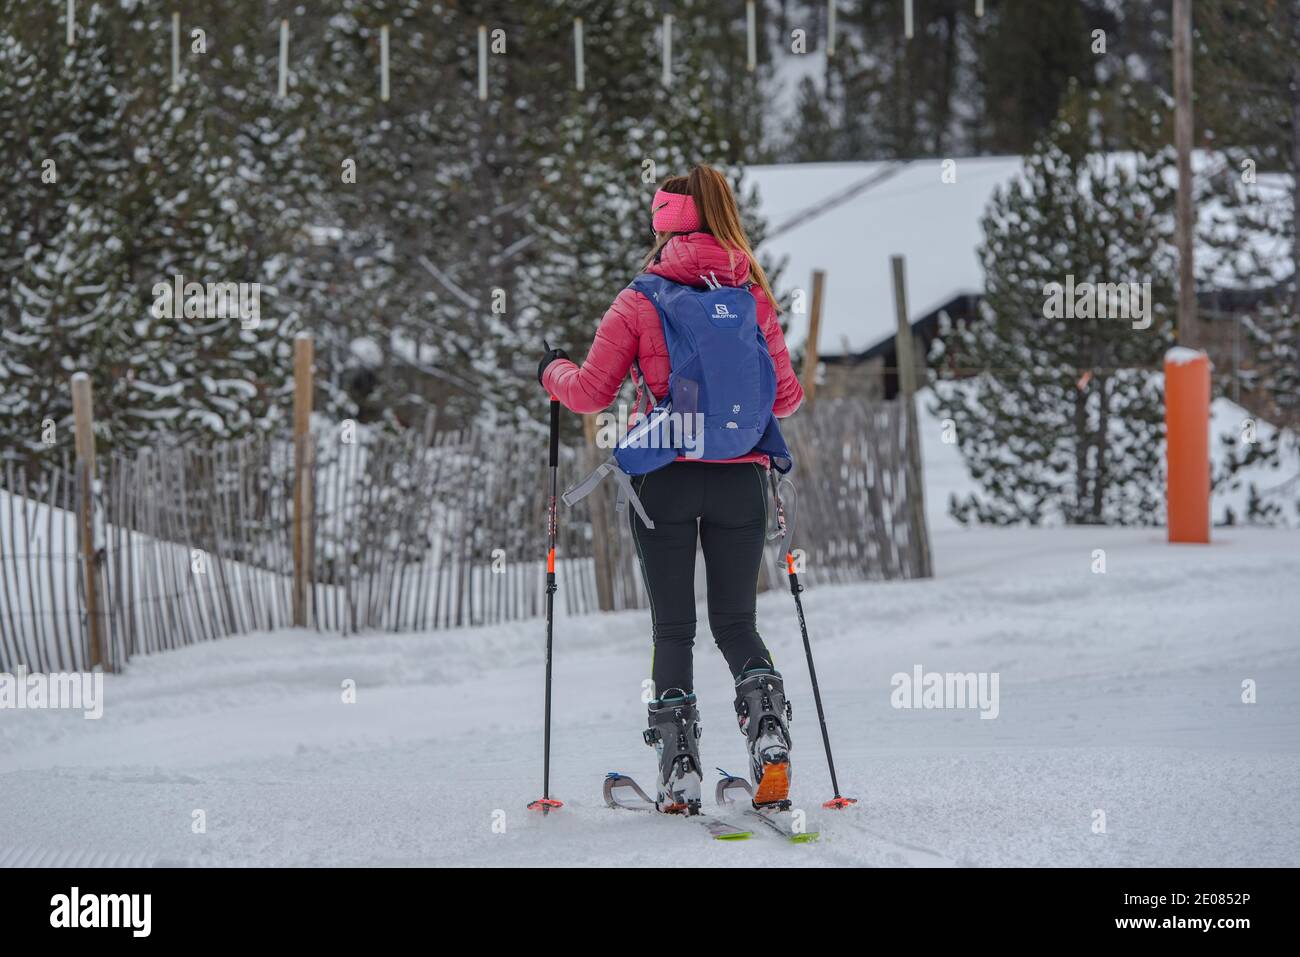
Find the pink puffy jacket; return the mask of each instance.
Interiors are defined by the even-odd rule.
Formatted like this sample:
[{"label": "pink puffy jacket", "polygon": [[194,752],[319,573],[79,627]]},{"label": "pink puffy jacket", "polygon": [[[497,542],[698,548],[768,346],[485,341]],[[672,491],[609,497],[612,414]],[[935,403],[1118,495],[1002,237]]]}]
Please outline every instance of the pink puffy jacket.
[{"label": "pink puffy jacket", "polygon": [[[600,322],[591,347],[582,366],[561,358],[547,365],[542,385],[567,408],[578,413],[596,413],[610,407],[636,359],[645,377],[645,384],[658,400],[667,394],[671,366],[660,318],[648,297],[627,287],[620,292]],[[662,249],[660,259],[646,270],[681,284],[703,286],[702,276],[714,276],[724,285],[741,286],[749,279],[750,265],[743,255],[731,256],[712,234],[698,232],[674,236]],[[757,283],[750,288],[757,304],[757,317],[775,366],[778,384],[772,411],[780,418],[792,414],[801,404],[804,393],[791,365],[789,354],[773,306]],[[766,456],[748,455],[734,461],[766,461]]]}]

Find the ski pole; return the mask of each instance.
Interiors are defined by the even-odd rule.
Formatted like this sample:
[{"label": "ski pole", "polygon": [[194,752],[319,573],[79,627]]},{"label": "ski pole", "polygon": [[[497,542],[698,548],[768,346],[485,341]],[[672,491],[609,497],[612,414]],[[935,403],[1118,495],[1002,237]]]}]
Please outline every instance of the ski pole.
[{"label": "ski pole", "polygon": [[785,554],[785,558],[790,590],[795,602],[818,718],[834,795],[832,799],[823,803],[823,807],[830,809],[842,809],[857,802],[856,798],[841,797],[834,765],[831,747],[801,598],[803,587],[799,581],[792,549],[788,545],[789,530],[786,521],[784,505],[778,492],[778,483],[774,473],[769,473],[773,497],[776,508],[778,529]]},{"label": "ski pole", "polygon": [[550,404],[549,465],[550,475],[547,524],[546,595],[545,601],[546,631],[545,691],[543,797],[528,804],[529,809],[541,810],[544,816],[552,809],[562,807],[562,802],[552,799],[549,794],[551,728],[551,708],[554,595],[556,591],[555,564],[555,554],[557,527],[557,505],[560,402],[551,396]]}]

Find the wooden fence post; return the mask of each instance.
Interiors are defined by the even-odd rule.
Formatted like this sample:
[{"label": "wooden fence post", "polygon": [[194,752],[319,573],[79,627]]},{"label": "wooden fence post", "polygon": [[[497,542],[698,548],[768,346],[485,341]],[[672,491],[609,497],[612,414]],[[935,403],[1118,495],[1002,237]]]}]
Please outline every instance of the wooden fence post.
[{"label": "wooden fence post", "polygon": [[895,254],[891,259],[896,316],[895,352],[899,389],[898,400],[902,404],[906,422],[907,438],[907,458],[905,473],[909,511],[909,532],[915,543],[917,577],[932,577],[933,572],[924,505],[923,468],[915,404],[916,380],[916,369],[906,292],[904,257]]},{"label": "wooden fence post", "polygon": [[312,336],[306,332],[297,334],[294,343],[294,485],[292,542],[294,563],[293,624],[304,628],[307,624],[310,554],[312,543],[311,529],[314,498],[312,483],[312,451],[310,426],[313,398],[313,370],[314,350]]},{"label": "wooden fence post", "polygon": [[817,370],[819,362],[819,338],[825,279],[826,275],[823,270],[813,270],[813,289],[809,330],[802,372],[802,383],[807,411],[811,411],[815,401]]},{"label": "wooden fence post", "polygon": [[71,378],[75,431],[75,448],[76,470],[79,493],[77,521],[82,554],[85,590],[89,666],[91,670],[98,668],[109,670],[105,659],[101,616],[103,599],[98,558],[96,554],[94,510],[94,485],[96,477],[91,379],[85,372],[77,372]]}]

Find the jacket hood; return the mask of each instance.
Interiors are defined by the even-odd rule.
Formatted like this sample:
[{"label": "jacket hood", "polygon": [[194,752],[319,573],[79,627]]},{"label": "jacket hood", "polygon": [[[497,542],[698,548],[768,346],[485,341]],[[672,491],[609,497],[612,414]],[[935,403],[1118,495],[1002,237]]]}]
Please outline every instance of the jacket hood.
[{"label": "jacket hood", "polygon": [[716,278],[719,283],[728,286],[740,286],[750,280],[750,263],[743,253],[727,250],[711,233],[693,232],[672,237],[663,248],[657,263],[651,262],[646,271],[684,285],[705,286],[703,277]]}]

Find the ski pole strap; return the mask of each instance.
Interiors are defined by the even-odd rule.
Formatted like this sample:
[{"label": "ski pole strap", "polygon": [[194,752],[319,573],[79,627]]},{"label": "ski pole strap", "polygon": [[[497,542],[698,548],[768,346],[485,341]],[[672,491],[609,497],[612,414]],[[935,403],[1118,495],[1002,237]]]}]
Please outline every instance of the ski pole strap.
[{"label": "ski pole strap", "polygon": [[[780,540],[780,555],[783,562],[789,554],[789,545],[793,536],[793,503],[796,497],[796,490],[792,481],[787,477],[779,477],[773,469],[769,474],[769,481],[776,514],[776,528],[768,537],[768,541]],[[788,497],[792,504],[788,518],[786,503],[779,491],[782,486],[786,488]]]},{"label": "ski pole strap", "polygon": [[592,493],[604,478],[611,477],[618,487],[616,498],[616,511],[621,515],[625,510],[629,501],[647,529],[653,530],[655,525],[646,512],[640,499],[632,486],[630,477],[620,468],[615,458],[611,456],[580,481],[565,491],[561,497],[565,504],[571,507]]},{"label": "ski pole strap", "polygon": [[768,473],[769,485],[774,507],[775,527],[765,536],[768,543],[784,536],[786,527],[783,504],[778,492],[777,482],[774,471],[769,468]]}]

